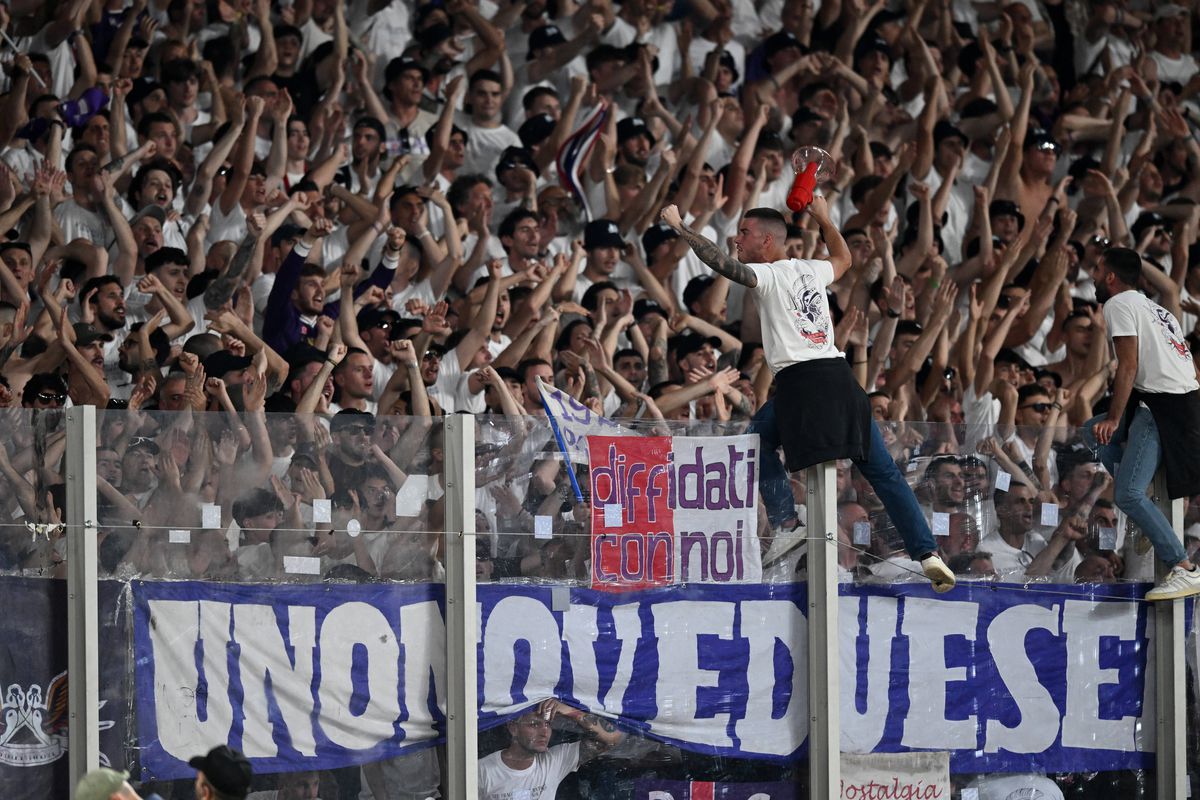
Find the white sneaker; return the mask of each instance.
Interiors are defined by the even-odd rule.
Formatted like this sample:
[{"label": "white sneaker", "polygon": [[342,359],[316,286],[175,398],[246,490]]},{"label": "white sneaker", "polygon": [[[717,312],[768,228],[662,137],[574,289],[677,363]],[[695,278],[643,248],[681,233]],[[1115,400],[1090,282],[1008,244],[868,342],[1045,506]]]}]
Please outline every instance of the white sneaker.
[{"label": "white sneaker", "polygon": [[[920,562],[925,576],[931,580],[933,589],[941,594],[948,591],[956,585],[956,579],[954,574],[938,555],[930,555]],[[1198,582],[1196,591],[1200,591],[1200,573],[1198,573]]]},{"label": "white sneaker", "polygon": [[1165,579],[1146,594],[1145,599],[1151,601],[1169,600],[1188,596],[1200,593],[1200,569],[1187,570],[1176,565],[1170,572]]}]

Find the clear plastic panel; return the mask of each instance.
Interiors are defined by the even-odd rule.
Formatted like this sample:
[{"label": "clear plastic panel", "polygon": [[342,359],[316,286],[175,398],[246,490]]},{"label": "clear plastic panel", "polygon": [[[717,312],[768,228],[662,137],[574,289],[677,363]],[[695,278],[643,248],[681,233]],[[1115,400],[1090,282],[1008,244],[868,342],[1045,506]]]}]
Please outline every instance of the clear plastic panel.
[{"label": "clear plastic panel", "polygon": [[341,415],[333,419],[288,415],[103,412],[98,414],[101,572],[122,582],[130,605],[131,690],[127,723],[128,766],[145,791],[188,793],[195,772],[186,761],[224,743],[249,757],[255,776],[252,791],[320,792],[321,797],[391,798],[434,797],[440,793],[445,691],[442,430],[441,420]]},{"label": "clear plastic panel", "polygon": [[[891,456],[915,495],[939,554],[958,576],[958,587],[945,594],[935,593],[879,497],[857,466],[839,490],[839,535],[853,581],[842,588],[842,657],[846,670],[842,684],[843,780],[862,781],[889,774],[916,785],[947,769],[954,797],[1144,797],[1153,794],[1153,699],[1148,699],[1147,660],[1154,628],[1149,605],[1141,599],[1154,568],[1143,538],[1113,505],[1113,483],[1077,429],[986,430],[947,425],[885,422],[881,426]],[[895,763],[883,754],[904,754]]]},{"label": "clear plastic panel", "polygon": [[[768,573],[762,562],[773,541],[754,476],[738,459],[738,428],[620,420],[627,438],[592,443],[585,459],[573,464],[546,418],[479,417],[477,431],[476,492],[482,639],[480,647],[480,794],[537,788],[514,783],[512,769],[539,761],[562,769],[556,797],[699,797],[706,790],[719,797],[803,797],[807,790],[804,586]],[[697,491],[704,464],[715,462],[728,468],[701,504]],[[684,437],[709,436],[702,451]],[[671,477],[650,477],[655,467],[672,468]]]}]

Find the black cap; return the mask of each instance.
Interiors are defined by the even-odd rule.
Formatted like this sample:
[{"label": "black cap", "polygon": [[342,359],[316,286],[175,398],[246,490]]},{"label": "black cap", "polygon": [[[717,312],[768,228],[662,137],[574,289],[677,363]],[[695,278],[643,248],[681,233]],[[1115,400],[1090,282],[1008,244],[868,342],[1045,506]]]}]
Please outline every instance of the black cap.
[{"label": "black cap", "polygon": [[935,125],[933,132],[934,144],[938,144],[945,139],[953,137],[959,138],[965,146],[969,144],[969,140],[965,133],[958,127],[946,120],[939,120]]},{"label": "black cap", "polygon": [[438,22],[424,28],[418,32],[416,37],[421,47],[427,51],[433,50],[439,45],[453,35],[453,31],[451,27],[448,23]]},{"label": "black cap", "polygon": [[625,244],[616,222],[606,219],[597,219],[587,224],[584,233],[584,246],[586,250],[604,247],[612,247],[623,248]]},{"label": "black cap", "polygon": [[617,125],[617,132],[618,144],[623,143],[629,139],[642,135],[646,136],[649,140],[652,147],[656,142],[656,138],[650,131],[644,120],[639,117],[633,116],[620,120]]},{"label": "black cap", "polygon": [[532,60],[534,51],[564,43],[568,40],[559,28],[552,24],[547,24],[531,32],[528,39],[528,50],[526,60]]},{"label": "black cap", "polygon": [[737,83],[740,77],[740,73],[736,61],[730,52],[726,50],[722,50],[718,58],[719,65],[731,70],[733,83]]},{"label": "black cap", "polygon": [[555,119],[548,114],[540,114],[527,119],[519,128],[517,132],[522,144],[527,148],[531,148],[549,138],[556,125]]},{"label": "black cap", "polygon": [[112,342],[114,338],[111,334],[102,331],[90,323],[75,323],[73,326],[75,337],[75,344],[79,346],[84,346],[89,345],[97,341],[106,342]]},{"label": "black cap", "polygon": [[826,120],[810,108],[802,105],[797,110],[792,116],[792,125],[793,129],[798,127],[803,124],[811,122],[823,122]]},{"label": "black cap", "polygon": [[335,433],[353,425],[365,424],[372,429],[375,424],[375,419],[374,415],[368,412],[350,408],[341,410],[330,419],[330,432]]},{"label": "black cap", "polygon": [[541,172],[536,165],[530,152],[523,147],[510,146],[504,149],[499,158],[495,171],[498,179],[502,172],[519,167],[524,167],[533,172],[536,177]]},{"label": "black cap", "polygon": [[1008,200],[994,200],[989,205],[988,213],[990,219],[999,216],[1013,216],[1017,218],[1019,227],[1023,228],[1025,218],[1016,202]]},{"label": "black cap", "polygon": [[660,222],[649,227],[643,235],[642,241],[645,252],[648,258],[660,244],[679,238],[680,234],[672,228],[664,223]]},{"label": "black cap", "polygon": [[1166,218],[1156,212],[1148,211],[1140,214],[1130,228],[1130,232],[1135,240],[1140,240],[1144,232],[1151,227],[1160,226],[1167,226]]},{"label": "black cap", "polygon": [[891,49],[886,40],[878,36],[867,36],[862,39],[855,48],[853,60],[856,62],[860,59],[873,52],[880,52],[887,56],[890,62],[893,58]]},{"label": "black cap", "polygon": [[1027,369],[1031,368],[1028,362],[1019,354],[1014,350],[1010,348],[1002,348],[997,354],[994,359],[994,364],[1013,364],[1022,369]]},{"label": "black cap", "polygon": [[406,57],[398,57],[392,59],[387,65],[385,71],[385,85],[400,77],[405,72],[411,70],[416,70],[420,72],[424,83],[430,79],[430,71],[419,61],[415,59]]},{"label": "black cap", "polygon": [[390,335],[395,333],[397,323],[403,318],[399,313],[390,308],[381,308],[373,306],[367,306],[360,311],[356,318],[360,333],[377,328],[387,328]]},{"label": "black cap", "polygon": [[665,320],[669,320],[670,316],[669,312],[656,302],[647,298],[643,298],[638,300],[634,303],[632,311],[636,320],[641,321],[644,316],[651,313],[655,313],[661,315]]},{"label": "black cap", "polygon": [[216,789],[223,794],[239,797],[244,796],[249,790],[253,774],[250,764],[243,754],[224,745],[213,748],[206,756],[197,756],[189,760],[189,766],[204,774],[206,780]]},{"label": "black cap", "polygon": [[710,345],[714,348],[718,348],[722,341],[716,337],[707,337],[698,333],[692,332],[676,337],[674,345],[675,358],[678,360],[698,351],[706,344]]},{"label": "black cap", "polygon": [[1025,138],[1024,145],[1025,149],[1033,148],[1041,150],[1052,150],[1056,153],[1060,153],[1062,148],[1052,135],[1046,131],[1038,129],[1033,129],[1028,132]]},{"label": "black cap", "polygon": [[322,363],[326,358],[326,352],[302,342],[293,345],[283,353],[283,357],[289,366],[289,375],[295,376],[306,366],[311,363]]},{"label": "black cap", "polygon": [[203,365],[208,378],[222,378],[230,372],[246,369],[252,362],[252,358],[245,356],[238,356],[228,350],[218,350],[204,359]]},{"label": "black cap", "polygon": [[790,48],[795,48],[803,52],[804,48],[801,42],[795,35],[788,31],[780,31],[767,38],[762,45],[764,58],[769,59],[781,51]]}]

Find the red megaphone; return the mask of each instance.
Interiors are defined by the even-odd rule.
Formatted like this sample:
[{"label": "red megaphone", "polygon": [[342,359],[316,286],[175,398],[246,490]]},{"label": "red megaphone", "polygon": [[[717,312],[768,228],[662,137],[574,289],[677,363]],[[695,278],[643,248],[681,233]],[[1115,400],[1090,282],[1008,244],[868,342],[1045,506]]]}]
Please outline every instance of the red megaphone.
[{"label": "red megaphone", "polygon": [[807,163],[803,171],[797,172],[793,185],[787,197],[786,203],[789,209],[795,212],[802,212],[812,201],[816,184],[816,173],[819,166],[818,161],[814,160]]}]

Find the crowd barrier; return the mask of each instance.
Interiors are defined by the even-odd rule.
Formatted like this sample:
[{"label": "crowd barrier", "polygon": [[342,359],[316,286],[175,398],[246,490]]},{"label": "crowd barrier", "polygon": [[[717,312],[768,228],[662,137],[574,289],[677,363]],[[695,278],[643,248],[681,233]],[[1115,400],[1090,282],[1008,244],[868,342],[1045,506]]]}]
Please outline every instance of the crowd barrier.
[{"label": "crowd barrier", "polygon": [[[1141,600],[1156,569],[1142,534],[1103,499],[1105,479],[1078,430],[988,431],[938,424],[883,424],[889,450],[921,500],[940,550],[961,576],[957,589],[936,595],[909,558],[872,489],[848,462],[816,470],[808,483],[775,472],[757,437],[733,428],[642,422],[625,426],[638,435],[588,440],[588,464],[566,455],[546,418],[383,418],[352,431],[298,415],[159,414],[73,409],[63,412],[3,411],[0,590],[6,612],[1,663],[0,786],[5,797],[68,797],[73,772],[89,759],[129,771],[147,793],[190,798],[190,758],[224,742],[248,755],[264,798],[310,784],[324,800],[481,796],[500,779],[496,754],[536,736],[557,758],[583,761],[563,779],[556,797],[760,800],[819,796],[855,798],[1170,797],[1196,768],[1196,626],[1190,603],[1153,606]],[[1019,556],[999,548],[1017,525],[1064,551],[1055,557]],[[1171,508],[1180,532],[1195,522],[1185,500]],[[613,735],[598,738],[585,713]]]}]

